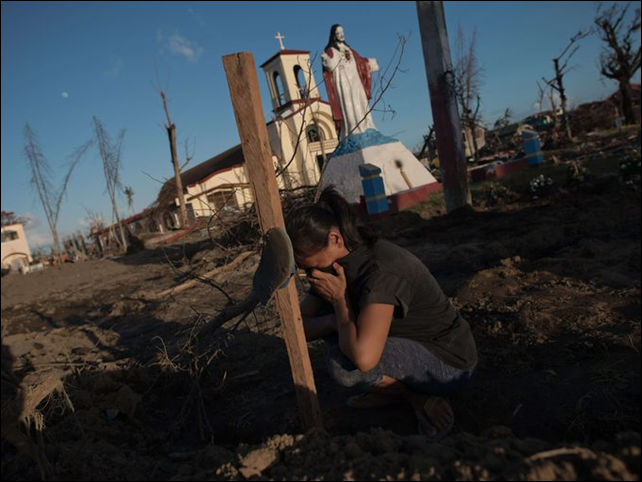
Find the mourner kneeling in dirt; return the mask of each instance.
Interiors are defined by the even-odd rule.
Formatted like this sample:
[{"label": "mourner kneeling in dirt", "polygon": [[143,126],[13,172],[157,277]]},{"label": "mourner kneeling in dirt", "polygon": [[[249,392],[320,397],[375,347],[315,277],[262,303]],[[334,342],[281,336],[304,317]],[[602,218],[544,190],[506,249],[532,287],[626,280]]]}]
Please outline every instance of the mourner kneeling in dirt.
[{"label": "mourner kneeling in dirt", "polygon": [[390,242],[378,238],[365,227],[357,225],[356,218],[349,205],[336,190],[326,187],[316,203],[300,207],[288,215],[287,229],[293,244],[297,265],[306,271],[312,289],[300,304],[307,341],[323,338],[330,343],[328,365],[332,378],[343,387],[362,387],[365,393],[348,399],[349,406],[361,408],[382,407],[404,400],[411,404],[417,414],[419,432],[437,440],[450,432],[454,422],[454,414],[446,398],[469,387],[477,366],[477,352],[475,342],[468,323],[453,307],[426,266],[410,252]]}]

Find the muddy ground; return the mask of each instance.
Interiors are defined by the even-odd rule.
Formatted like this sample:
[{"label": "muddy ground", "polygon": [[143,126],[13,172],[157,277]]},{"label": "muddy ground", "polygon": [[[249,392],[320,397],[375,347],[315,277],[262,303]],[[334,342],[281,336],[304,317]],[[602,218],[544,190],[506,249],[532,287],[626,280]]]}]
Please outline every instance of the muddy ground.
[{"label": "muddy ground", "polygon": [[[346,408],[344,399],[352,393],[334,386],[324,368],[324,342],[309,344],[326,433],[301,434],[286,350],[274,305],[258,309],[241,323],[233,319],[209,337],[210,364],[195,366],[192,345],[186,345],[194,326],[200,325],[248,293],[258,254],[247,256],[230,270],[221,267],[212,284],[198,283],[190,289],[158,298],[154,296],[189,279],[189,273],[206,273],[236,258],[244,249],[221,250],[204,238],[119,258],[69,264],[24,276],[12,275],[2,278],[2,383],[3,405],[2,479],[33,480],[42,477],[79,480],[298,479],[572,480],[640,478],[640,176],[622,180],[617,174],[619,160],[613,158],[610,170],[597,169],[582,179],[562,178],[535,200],[526,183],[487,184],[474,188],[474,210],[445,215],[441,198],[377,223],[383,234],[416,254],[429,268],[473,328],[480,354],[479,374],[472,389],[452,400],[457,425],[452,435],[438,444],[417,435],[413,412],[406,406],[368,411]],[[17,426],[18,414],[50,377],[63,383],[30,413],[32,445],[21,451],[4,439],[20,438],[6,427]],[[24,454],[30,450],[40,463]]]}]

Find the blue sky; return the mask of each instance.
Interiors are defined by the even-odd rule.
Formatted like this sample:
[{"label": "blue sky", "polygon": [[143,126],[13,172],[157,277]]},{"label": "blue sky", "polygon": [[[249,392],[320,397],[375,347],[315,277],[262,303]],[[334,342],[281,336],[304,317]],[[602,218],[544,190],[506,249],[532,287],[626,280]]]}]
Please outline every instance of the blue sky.
[{"label": "blue sky", "polygon": [[[169,97],[171,111],[181,145],[186,138],[195,148],[192,166],[236,144],[239,140],[220,57],[233,52],[251,51],[258,65],[278,51],[277,30],[285,36],[285,48],[310,50],[317,54],[326,44],[331,24],[343,23],[347,40],[361,55],[377,58],[382,66],[393,56],[399,33],[410,37],[400,72],[385,99],[397,112],[395,118],[374,116],[380,131],[397,137],[412,149],[432,122],[414,2],[369,2],[343,2],[2,2],[2,78],[1,82],[2,210],[30,216],[34,221],[28,231],[32,248],[50,239],[43,212],[29,181],[30,176],[23,152],[23,127],[28,121],[38,133],[43,150],[57,176],[54,184],[59,184],[69,153],[92,136],[92,115],[100,118],[112,134],[125,128],[122,183],[133,187],[136,212],[146,208],[155,198],[160,185],[144,173],[161,180],[173,175],[160,100],[153,86],[156,80],[155,63]],[[551,76],[552,59],[578,29],[592,25],[596,2],[445,2],[451,46],[459,24],[467,34],[477,27],[479,60],[485,72],[482,94],[484,120],[491,124],[509,106],[519,118],[532,113],[537,91],[535,83],[542,75]],[[59,228],[63,235],[82,228],[87,208],[110,217],[109,202],[96,150],[88,155],[74,173],[60,215]],[[616,85],[599,77],[597,59],[601,46],[597,37],[583,40],[566,80],[572,104],[603,98],[615,90]],[[259,79],[267,119],[271,115],[265,78],[260,71]],[[129,214],[125,199],[120,199],[121,212]],[[321,80],[319,61],[314,70],[317,81]]]}]

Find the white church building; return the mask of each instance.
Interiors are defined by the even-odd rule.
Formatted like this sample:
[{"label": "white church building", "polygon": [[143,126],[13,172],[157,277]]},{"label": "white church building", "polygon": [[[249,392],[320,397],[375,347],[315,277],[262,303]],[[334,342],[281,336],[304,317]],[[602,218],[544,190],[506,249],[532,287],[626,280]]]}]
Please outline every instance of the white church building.
[{"label": "white church building", "polygon": [[[319,182],[324,162],[338,146],[338,137],[329,104],[321,98],[312,70],[309,51],[281,49],[261,65],[266,77],[272,105],[272,119],[266,125],[269,136],[275,169],[284,172],[276,178],[280,189],[293,189],[303,186],[314,186]],[[208,217],[219,211],[240,209],[253,200],[252,189],[245,171],[243,153],[240,144],[181,173],[189,218]],[[175,196],[175,185],[172,177],[164,184],[158,197],[159,204],[171,203],[171,212],[161,218],[162,228],[169,229],[179,227],[178,200]]]}]

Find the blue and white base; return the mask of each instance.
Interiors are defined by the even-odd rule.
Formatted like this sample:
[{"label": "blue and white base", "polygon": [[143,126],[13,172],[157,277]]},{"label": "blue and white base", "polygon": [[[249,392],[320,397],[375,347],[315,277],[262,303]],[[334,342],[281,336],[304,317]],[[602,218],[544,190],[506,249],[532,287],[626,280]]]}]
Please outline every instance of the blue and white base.
[{"label": "blue and white base", "polygon": [[350,203],[359,203],[363,192],[359,167],[364,164],[372,164],[380,168],[386,196],[392,196],[399,193],[438,182],[432,175],[401,142],[393,138],[385,136],[376,130],[370,129],[363,133],[351,136],[342,143],[331,157],[324,171],[321,182],[323,187],[331,184],[335,186]]}]

